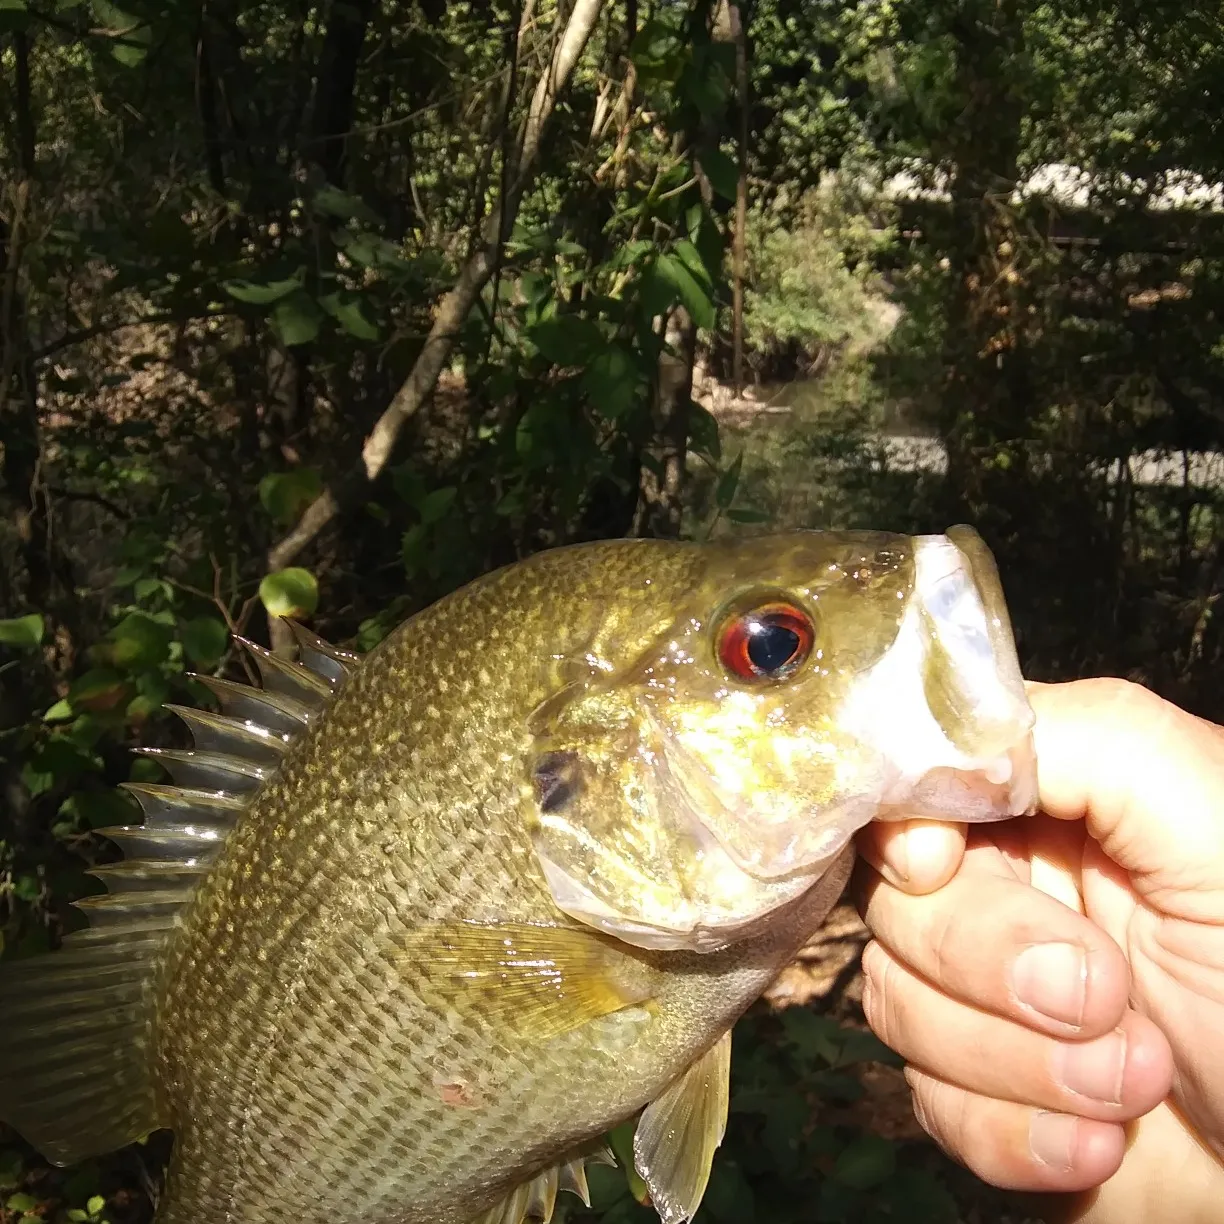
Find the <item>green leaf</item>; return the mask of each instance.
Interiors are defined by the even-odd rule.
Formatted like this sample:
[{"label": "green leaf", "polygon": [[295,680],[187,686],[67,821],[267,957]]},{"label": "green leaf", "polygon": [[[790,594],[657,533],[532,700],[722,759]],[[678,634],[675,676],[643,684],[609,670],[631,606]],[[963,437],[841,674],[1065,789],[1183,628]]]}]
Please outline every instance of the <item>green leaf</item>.
[{"label": "green leaf", "polygon": [[644,238],[630,242],[621,247],[605,264],[606,268],[613,271],[622,271],[636,266],[640,260],[654,249],[654,244]]},{"label": "green leaf", "polygon": [[708,290],[712,290],[715,276],[705,262],[696,245],[688,239],[682,239],[675,244],[675,253],[693,277]]},{"label": "green leaf", "polygon": [[833,1173],[834,1179],[854,1189],[865,1190],[879,1185],[894,1173],[896,1166],[896,1148],[893,1142],[874,1135],[864,1135],[847,1146],[838,1156]]},{"label": "green leaf", "polygon": [[381,219],[359,196],[343,191],[334,185],[326,184],[317,191],[311,201],[313,208],[319,213],[342,220],[356,219],[366,224],[376,225],[381,223]]},{"label": "green leaf", "polygon": [[72,683],[67,699],[75,709],[96,713],[104,713],[113,709],[127,699],[130,687],[118,672],[108,668],[90,669]]},{"label": "green leaf", "polygon": [[148,600],[154,595],[159,594],[168,599],[172,597],[173,591],[169,583],[162,579],[151,577],[147,577],[137,580],[133,585],[133,595],[138,600],[144,601]]},{"label": "green leaf", "polygon": [[110,787],[75,790],[60,807],[58,815],[71,819],[75,828],[96,829],[131,824],[135,815],[135,806],[128,792]]},{"label": "green leaf", "polygon": [[42,615],[36,614],[29,614],[22,617],[0,620],[0,644],[26,649],[35,649],[41,644],[45,628]]},{"label": "green leaf", "polygon": [[269,615],[281,617],[299,617],[308,616],[314,612],[318,603],[318,582],[308,570],[298,567],[291,567],[265,576],[259,585],[259,595]]},{"label": "green leaf", "polygon": [[61,699],[52,705],[44,714],[44,721],[49,722],[65,721],[75,717],[75,712],[67,699]]},{"label": "green leaf", "polygon": [[258,281],[237,279],[223,282],[222,289],[233,298],[244,303],[259,305],[269,305],[282,299],[303,286],[305,269],[300,267],[293,277],[286,279],[267,281]]},{"label": "green leaf", "polygon": [[710,412],[698,403],[691,401],[689,405],[688,425],[690,446],[695,453],[717,463],[721,457],[721,441],[718,422]]},{"label": "green leaf", "polygon": [[365,296],[348,290],[342,290],[319,296],[318,304],[341,325],[345,331],[358,339],[371,340],[379,339],[381,332],[378,324],[372,316],[368,300]]},{"label": "green leaf", "polygon": [[304,509],[319,496],[323,488],[321,476],[316,469],[303,467],[279,473],[270,473],[259,482],[258,491],[261,503],[274,520],[283,524],[293,522]]},{"label": "green leaf", "polygon": [[669,252],[659,256],[656,263],[659,274],[673,287],[679,301],[683,303],[697,326],[707,330],[714,327],[716,320],[715,306],[708,289],[699,282],[676,254]]},{"label": "green leaf", "polygon": [[[15,1151],[0,1151],[0,1189],[10,1189],[16,1187],[22,1178],[23,1162],[19,1153]],[[0,951],[4,947],[0,942]]]},{"label": "green leaf", "polygon": [[26,1212],[33,1211],[38,1205],[38,1200],[26,1193],[17,1193],[8,1198],[5,1205],[7,1210],[15,1212]]},{"label": "green leaf", "polygon": [[289,347],[307,344],[316,339],[324,314],[318,303],[301,288],[277,302],[269,320],[273,330],[280,342]]},{"label": "green leaf", "polygon": [[185,622],[182,631],[182,639],[184,651],[197,664],[206,667],[215,666],[224,653],[229,641],[229,629],[219,617],[211,616],[202,616]]},{"label": "green leaf", "polygon": [[530,330],[529,338],[543,356],[554,364],[562,367],[583,365],[603,344],[603,337],[598,327],[591,320],[575,315],[561,315],[543,320]]},{"label": "green leaf", "polygon": [[609,420],[616,420],[630,411],[639,398],[639,372],[633,353],[618,343],[611,343],[591,360],[582,378],[582,388],[602,416]]},{"label": "green leaf", "polygon": [[718,148],[711,148],[702,152],[699,159],[701,168],[715,193],[729,201],[736,201],[737,195],[739,173],[734,160]]},{"label": "green leaf", "polygon": [[426,530],[423,524],[415,524],[403,534],[401,542],[401,558],[406,574],[410,577],[414,576],[420,568],[425,556]]},{"label": "green leaf", "polygon": [[143,613],[132,613],[123,619],[107,636],[111,661],[121,667],[133,669],[157,666],[168,658],[173,632],[170,627]]},{"label": "green leaf", "polygon": [[152,41],[152,29],[147,23],[106,0],[91,0],[91,8],[102,29],[98,32],[115,40],[110,54],[121,64],[127,67],[137,67],[145,58]]},{"label": "green leaf", "polygon": [[424,525],[432,525],[445,517],[456,498],[457,492],[456,487],[445,487],[432,491],[419,501],[417,505],[418,512]]},{"label": "green leaf", "polygon": [[97,1216],[105,1209],[106,1201],[104,1197],[100,1195],[93,1195],[87,1202],[86,1209],[90,1216]]},{"label": "green leaf", "polygon": [[742,466],[743,457],[742,452],[727,469],[719,477],[715,491],[715,500],[718,508],[725,511],[730,507],[735,497],[739,482]]}]

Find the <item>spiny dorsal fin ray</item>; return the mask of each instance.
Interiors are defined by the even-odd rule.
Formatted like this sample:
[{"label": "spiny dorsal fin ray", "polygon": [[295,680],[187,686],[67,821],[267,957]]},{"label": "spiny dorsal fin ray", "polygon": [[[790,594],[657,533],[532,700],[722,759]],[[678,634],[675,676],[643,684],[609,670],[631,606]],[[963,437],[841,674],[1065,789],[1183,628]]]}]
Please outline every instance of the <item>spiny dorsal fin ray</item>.
[{"label": "spiny dorsal fin ray", "polygon": [[599,1144],[594,1149],[577,1154],[543,1170],[534,1177],[515,1187],[498,1203],[471,1224],[551,1224],[558,1192],[565,1190],[577,1195],[586,1207],[591,1206],[585,1168],[589,1164],[605,1164],[615,1167],[615,1158],[604,1145]]},{"label": "spiny dorsal fin ray", "polygon": [[145,818],[144,827],[153,828],[163,825],[178,825],[195,819],[210,827],[217,826],[229,830],[247,805],[249,797],[241,794],[233,795],[218,791],[208,791],[161,784],[128,782],[120,785],[137,799]]},{"label": "spiny dorsal fin ray", "polygon": [[708,1183],[714,1154],[724,1135],[728,1116],[731,1037],[729,1029],[706,1053],[644,1110],[636,1129],[634,1139],[634,1163],[638,1173],[649,1189],[651,1200],[663,1224],[681,1224],[694,1218]]},{"label": "spiny dorsal fin ray", "polygon": [[290,661],[273,654],[264,648],[243,638],[235,638],[237,642],[254,660],[259,671],[263,690],[282,694],[295,699],[312,710],[320,710],[326,707],[333,690],[332,683],[300,662]]},{"label": "spiny dorsal fin ray", "polygon": [[269,767],[221,754],[184,749],[170,749],[138,747],[134,751],[158,762],[169,772],[175,784],[185,788],[218,791],[236,795],[247,794],[256,790],[272,771]]},{"label": "spiny dorsal fin ray", "polygon": [[0,1115],[55,1164],[69,1164],[116,1149],[166,1124],[160,1115],[150,1070],[157,973],[182,908],[220,851],[229,832],[277,768],[291,740],[318,716],[358,659],[294,628],[302,644],[303,664],[269,661],[252,648],[266,688],[259,689],[222,680],[200,678],[219,700],[223,713],[171,705],[193,733],[194,749],[144,750],[165,766],[176,784],[127,783],[144,812],[144,824],[97,830],[124,850],[125,860],[95,869],[109,891],[77,902],[91,927],[66,936],[61,951],[0,967]]},{"label": "spiny dorsal fin ray", "polygon": [[302,665],[319,675],[334,689],[338,688],[360,662],[360,656],[327,643],[294,621],[288,619],[287,623],[298,645],[300,661]]},{"label": "spiny dorsal fin ray", "polygon": [[289,735],[196,708],[167,703],[166,708],[178,715],[191,731],[196,749],[201,751],[234,757],[264,766],[277,766],[288,745]]},{"label": "spiny dorsal fin ray", "polygon": [[256,688],[221,678],[193,675],[193,679],[205,686],[216,697],[224,715],[247,726],[265,730],[281,737],[292,737],[309,724],[313,709],[293,697]]}]

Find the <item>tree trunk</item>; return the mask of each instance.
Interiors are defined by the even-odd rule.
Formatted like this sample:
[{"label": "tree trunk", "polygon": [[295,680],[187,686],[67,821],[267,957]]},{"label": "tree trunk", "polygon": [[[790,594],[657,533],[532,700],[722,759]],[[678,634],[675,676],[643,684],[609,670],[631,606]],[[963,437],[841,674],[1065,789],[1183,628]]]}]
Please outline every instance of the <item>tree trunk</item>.
[{"label": "tree trunk", "polygon": [[740,6],[732,2],[729,6],[730,27],[736,50],[736,85],[738,108],[738,171],[736,206],[733,235],[733,291],[732,314],[733,346],[732,376],[736,396],[742,394],[744,379],[743,361],[744,347],[743,314],[746,271],[746,238],[748,195],[749,87],[747,34]]},{"label": "tree trunk", "polygon": [[948,453],[947,485],[951,515],[973,519],[994,541],[1015,531],[1026,485],[1027,452],[1023,444],[1031,401],[1022,275],[1017,266],[1019,243],[1010,197],[1017,180],[1023,109],[1025,0],[980,0],[963,11],[954,32],[959,40],[957,81],[965,109],[946,143],[955,168],[952,185],[952,228],[948,250],[955,282],[948,312],[944,356],[946,379],[942,429]]},{"label": "tree trunk", "polygon": [[13,33],[16,112],[14,120],[16,147],[9,152],[17,173],[8,189],[11,224],[0,221],[0,266],[3,278],[0,288],[0,437],[3,441],[3,484],[18,542],[25,580],[23,605],[40,613],[48,610],[52,596],[53,565],[50,550],[45,482],[40,477],[41,450],[36,370],[32,352],[22,272],[25,237],[34,195],[36,142],[30,83],[30,41],[26,32]]},{"label": "tree trunk", "polygon": [[343,183],[348,135],[353,125],[354,97],[360,57],[368,26],[375,9],[374,0],[332,0],[325,39],[319,58],[310,136],[304,151],[308,159],[319,167],[328,182],[338,185]]},{"label": "tree trunk", "polygon": [[681,527],[691,398],[697,334],[696,325],[684,307],[677,307],[668,319],[666,327],[666,345],[660,355],[654,398],[652,442],[644,454],[640,474],[639,497],[631,535],[661,538],[678,538]]}]

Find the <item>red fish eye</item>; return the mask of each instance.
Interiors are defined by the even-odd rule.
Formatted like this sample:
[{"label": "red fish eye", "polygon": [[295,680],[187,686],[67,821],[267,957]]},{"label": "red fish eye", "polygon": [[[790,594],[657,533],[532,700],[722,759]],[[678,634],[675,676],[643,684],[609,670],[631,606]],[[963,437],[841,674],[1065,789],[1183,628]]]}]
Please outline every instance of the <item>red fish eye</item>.
[{"label": "red fish eye", "polygon": [[718,655],[724,667],[737,678],[743,680],[777,680],[793,674],[807,658],[813,646],[814,628],[810,617],[798,607],[784,603],[769,603],[739,614],[728,620],[721,630],[718,643]]}]

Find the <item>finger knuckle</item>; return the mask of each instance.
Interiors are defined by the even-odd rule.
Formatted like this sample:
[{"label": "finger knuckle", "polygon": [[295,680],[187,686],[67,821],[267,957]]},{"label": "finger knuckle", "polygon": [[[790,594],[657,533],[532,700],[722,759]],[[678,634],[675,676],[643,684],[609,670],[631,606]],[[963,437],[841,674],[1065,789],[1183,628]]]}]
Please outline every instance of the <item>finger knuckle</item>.
[{"label": "finger knuckle", "polygon": [[966,1091],[954,1085],[922,1073],[915,1073],[909,1076],[916,1117],[919,1123],[941,1149],[955,1158],[963,1158],[963,1139],[966,1132],[968,1097]]}]

